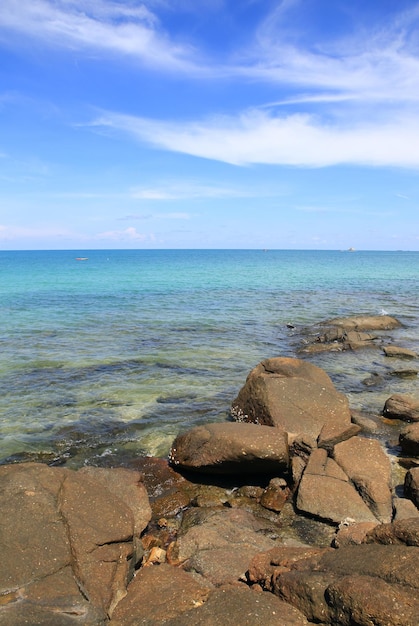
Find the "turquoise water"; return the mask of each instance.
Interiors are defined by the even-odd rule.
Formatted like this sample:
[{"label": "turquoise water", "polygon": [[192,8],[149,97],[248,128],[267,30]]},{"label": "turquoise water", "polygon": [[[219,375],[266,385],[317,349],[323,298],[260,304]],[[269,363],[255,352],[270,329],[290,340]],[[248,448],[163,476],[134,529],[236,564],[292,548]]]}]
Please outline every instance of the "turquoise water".
[{"label": "turquoise water", "polygon": [[[252,367],[267,356],[295,356],[300,341],[299,328],[336,316],[385,311],[401,320],[403,328],[391,334],[393,341],[419,351],[419,252],[259,251],[58,251],[0,252],[0,394],[0,460],[38,458],[66,460],[76,465],[107,455],[117,460],[123,455],[150,454],[164,456],[177,432],[194,424],[227,419],[231,403]],[[361,382],[373,371],[387,371],[389,364],[379,351],[364,353],[325,354],[309,358],[325,369],[355,407],[379,411],[391,392],[416,392],[417,379],[394,379],[378,390],[367,389]],[[76,261],[77,256],[87,256],[87,261]],[[287,329],[288,321],[296,326],[296,330]]]}]

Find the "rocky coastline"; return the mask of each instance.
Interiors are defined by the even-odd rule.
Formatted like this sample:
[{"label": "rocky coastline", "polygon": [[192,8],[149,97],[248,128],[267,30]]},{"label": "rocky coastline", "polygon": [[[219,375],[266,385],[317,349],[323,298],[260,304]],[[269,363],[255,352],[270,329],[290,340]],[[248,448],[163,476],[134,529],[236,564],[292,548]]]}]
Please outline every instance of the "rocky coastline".
[{"label": "rocky coastline", "polygon": [[310,354],[365,349],[378,350],[399,365],[396,369],[416,376],[417,355],[406,346],[393,346],[390,332],[401,325],[396,319],[385,315],[342,318],[324,322],[305,336],[296,358],[278,357],[265,359],[250,372],[231,408],[232,421],[198,426],[177,435],[167,460],[149,457],[130,460],[123,468],[86,467],[76,470],[33,462],[0,466],[2,561],[0,567],[0,626],[65,626],[74,624],[122,626],[147,625],[300,625],[312,623],[337,626],[416,626],[419,610],[417,566],[419,554],[419,398],[394,392],[387,400],[378,419],[387,422],[398,433],[399,449],[396,461],[375,436],[373,419],[351,408],[347,397],[338,391],[327,373],[310,362]]}]

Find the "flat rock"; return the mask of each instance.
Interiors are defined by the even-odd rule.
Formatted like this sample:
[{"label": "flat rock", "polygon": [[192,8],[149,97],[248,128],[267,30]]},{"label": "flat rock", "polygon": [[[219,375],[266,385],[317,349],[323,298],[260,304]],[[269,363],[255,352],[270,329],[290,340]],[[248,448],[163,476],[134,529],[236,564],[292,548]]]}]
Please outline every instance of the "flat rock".
[{"label": "flat rock", "polygon": [[284,430],[293,436],[304,434],[313,437],[316,441],[325,424],[333,425],[333,436],[337,437],[339,428],[344,432],[351,423],[349,407],[347,398],[336,390],[329,376],[321,369],[312,364],[299,359],[277,357],[263,361],[250,372],[232,407],[232,415],[239,421],[254,422],[271,426]]},{"label": "flat rock", "polygon": [[326,450],[316,449],[312,453],[298,488],[296,505],[299,510],[337,525],[347,518],[357,522],[377,522],[376,517],[349,481],[348,476],[336,462],[327,456]]},{"label": "flat rock", "polygon": [[338,444],[334,447],[333,456],[336,461],[348,476],[364,500],[376,517],[382,522],[390,522],[392,518],[391,468],[390,460],[377,440],[360,437],[354,437],[348,440]]},{"label": "flat rock", "polygon": [[0,530],[2,558],[0,568],[0,624],[12,626],[24,623],[64,625],[75,619],[81,624],[102,624],[117,603],[126,593],[126,588],[141,554],[139,535],[151,517],[148,497],[139,473],[126,470],[102,470],[91,468],[77,472],[64,468],[53,468],[37,463],[0,466],[0,505],[1,509]]},{"label": "flat rock", "polygon": [[389,357],[411,359],[418,357],[417,353],[409,349],[401,347],[395,346],[385,346],[383,349],[385,356]]},{"label": "flat rock", "polygon": [[401,432],[399,436],[399,442],[402,449],[403,453],[415,456],[419,456],[419,422],[415,422],[405,427]]},{"label": "flat rock", "polygon": [[117,606],[110,621],[110,626],[136,626],[140,624],[151,626],[164,623],[168,619],[180,616],[190,609],[203,603],[208,597],[210,588],[203,579],[200,583],[191,575],[178,568],[165,564],[141,568],[127,589],[128,593]]},{"label": "flat rock", "polygon": [[309,624],[306,618],[300,611],[289,604],[282,601],[272,594],[266,593],[258,593],[243,585],[239,587],[222,587],[210,593],[208,600],[196,608],[185,613],[180,617],[164,622],[164,626],[184,626],[190,624],[196,626],[253,626],[260,624],[267,626],[304,626]]},{"label": "flat rock", "polygon": [[184,517],[176,543],[172,545],[168,555],[170,563],[183,566],[187,571],[192,571],[199,574],[213,584],[217,586],[228,583],[236,583],[243,578],[250,562],[254,555],[275,546],[279,531],[268,521],[257,518],[251,513],[243,509],[230,509],[225,507],[220,509],[204,509],[200,511],[188,511]]},{"label": "flat rock", "polygon": [[419,421],[419,399],[413,396],[405,394],[393,394],[385,403],[383,411],[383,416],[387,418],[415,422]]},{"label": "flat rock", "polygon": [[322,323],[324,325],[334,326],[348,330],[364,331],[373,330],[392,330],[401,326],[400,322],[395,318],[388,315],[359,315],[355,316],[336,318]]},{"label": "flat rock", "polygon": [[176,437],[170,452],[170,461],[174,467],[190,470],[214,473],[252,473],[259,472],[264,473],[275,472],[281,474],[287,470],[289,462],[287,434],[283,430],[255,424],[239,423],[215,423],[202,426],[198,426]]}]

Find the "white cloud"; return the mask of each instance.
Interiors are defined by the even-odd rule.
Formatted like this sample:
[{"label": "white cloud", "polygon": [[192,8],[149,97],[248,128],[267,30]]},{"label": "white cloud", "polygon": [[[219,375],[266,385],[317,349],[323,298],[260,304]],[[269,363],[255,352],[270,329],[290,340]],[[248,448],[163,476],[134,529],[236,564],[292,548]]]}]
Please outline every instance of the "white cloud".
[{"label": "white cloud", "polygon": [[[205,185],[187,181],[164,185],[154,188],[145,188],[133,189],[131,193],[132,198],[140,200],[180,200],[206,198],[241,198],[255,195],[255,190],[251,191],[244,189],[236,189],[217,186],[219,185]],[[260,196],[260,192],[256,195]]]},{"label": "white cloud", "polygon": [[122,242],[127,241],[132,241],[143,242],[149,239],[154,239],[154,235],[148,235],[141,233],[137,232],[136,227],[128,227],[123,230],[115,230],[103,232],[96,235],[95,238],[101,240],[118,241]]},{"label": "white cloud", "polygon": [[238,165],[266,164],[320,167],[343,164],[378,166],[419,167],[419,119],[401,116],[387,121],[356,121],[351,123],[347,120],[324,123],[319,118],[305,114],[297,114],[279,117],[260,110],[248,110],[235,117],[221,117],[186,123],[167,122],[111,113],[103,114],[93,125],[104,126],[127,133],[136,139],[164,149]]},{"label": "white cloud", "polygon": [[67,229],[58,227],[23,227],[0,224],[0,239],[11,241],[21,239],[35,240],[72,238],[81,236]]},{"label": "white cloud", "polygon": [[187,69],[189,65],[188,57],[192,57],[191,49],[172,42],[159,26],[157,17],[143,4],[131,2],[120,3],[107,0],[21,0],[2,0],[0,15],[0,26],[11,32],[20,32],[31,38],[39,39],[44,44],[73,49],[88,49],[106,52],[114,52],[139,58],[150,64],[166,68]]}]

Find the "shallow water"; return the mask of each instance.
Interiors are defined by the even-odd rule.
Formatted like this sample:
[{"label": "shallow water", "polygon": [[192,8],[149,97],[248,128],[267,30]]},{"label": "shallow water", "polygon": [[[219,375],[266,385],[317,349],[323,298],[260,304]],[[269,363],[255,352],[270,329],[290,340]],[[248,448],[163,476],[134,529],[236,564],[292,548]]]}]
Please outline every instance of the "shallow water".
[{"label": "shallow water", "polygon": [[[119,460],[125,455],[166,455],[174,437],[181,430],[201,422],[226,420],[231,404],[251,368],[268,356],[294,356],[301,343],[301,328],[340,315],[389,313],[400,320],[404,327],[389,334],[389,341],[419,351],[419,252],[260,251],[84,251],[0,252],[0,300],[1,304],[0,359],[0,460],[34,458],[66,460],[75,466],[96,462],[102,454]],[[338,388],[349,396],[351,406],[378,414],[390,393],[415,393],[418,379],[390,376],[393,369],[416,366],[384,357],[380,350],[313,355],[310,360],[327,371]],[[373,372],[385,374],[381,387],[367,387],[362,381]],[[394,444],[391,426],[380,420],[383,438]],[[88,257],[88,261],[75,261],[78,256]],[[288,321],[297,326],[294,330],[287,328]]]}]

